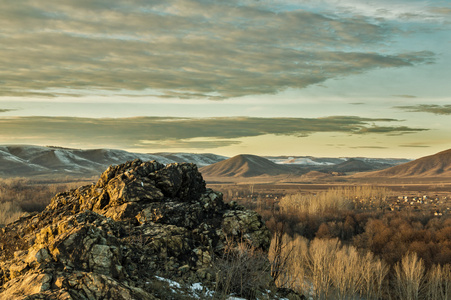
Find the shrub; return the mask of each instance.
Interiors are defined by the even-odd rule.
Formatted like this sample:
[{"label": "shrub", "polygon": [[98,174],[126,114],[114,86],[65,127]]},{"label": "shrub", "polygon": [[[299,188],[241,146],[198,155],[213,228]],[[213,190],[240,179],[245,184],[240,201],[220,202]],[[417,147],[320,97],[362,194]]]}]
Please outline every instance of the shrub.
[{"label": "shrub", "polygon": [[231,295],[239,296],[248,299],[256,299],[260,292],[265,292],[269,284],[272,280],[270,276],[270,266],[266,254],[245,242],[241,242],[236,244],[232,242],[228,242],[225,248],[223,256],[213,261],[213,271],[216,277],[216,292],[224,296]]}]

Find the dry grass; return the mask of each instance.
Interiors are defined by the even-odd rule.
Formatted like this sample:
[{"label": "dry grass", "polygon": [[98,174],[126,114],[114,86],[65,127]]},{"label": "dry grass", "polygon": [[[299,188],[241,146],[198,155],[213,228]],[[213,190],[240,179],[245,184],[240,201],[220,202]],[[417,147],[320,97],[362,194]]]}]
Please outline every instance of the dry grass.
[{"label": "dry grass", "polygon": [[16,220],[24,213],[22,209],[16,204],[10,201],[6,201],[8,202],[0,202],[0,226],[3,226]]},{"label": "dry grass", "polygon": [[30,212],[41,211],[49,204],[52,197],[57,193],[75,188],[87,183],[85,181],[69,182],[47,181],[49,182],[36,182],[29,179],[19,178],[10,178],[8,179],[0,179],[0,224],[3,225],[7,224],[15,220],[25,212]]},{"label": "dry grass", "polygon": [[355,208],[377,208],[383,206],[390,192],[388,189],[382,187],[364,186],[358,186],[356,187],[345,187],[335,188],[313,194],[299,194],[288,195],[282,198],[279,205],[283,212],[298,213],[319,214],[330,211],[338,211],[351,210]]}]

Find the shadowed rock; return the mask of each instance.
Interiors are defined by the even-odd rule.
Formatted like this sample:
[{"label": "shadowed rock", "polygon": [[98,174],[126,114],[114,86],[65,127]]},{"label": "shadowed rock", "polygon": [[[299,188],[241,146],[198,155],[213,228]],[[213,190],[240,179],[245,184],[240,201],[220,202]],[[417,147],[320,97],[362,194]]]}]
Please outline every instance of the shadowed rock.
[{"label": "shadowed rock", "polygon": [[223,203],[222,194],[206,188],[204,180],[194,164],[187,163],[163,165],[154,161],[146,162],[135,160],[121,165],[110,167],[103,173],[97,183],[56,195],[44,211],[21,219],[0,230],[0,299],[159,299],[147,284],[157,275],[167,278],[175,278],[180,282],[209,281],[213,275],[209,271],[214,258],[222,255],[226,242],[232,240],[244,240],[255,247],[268,250],[271,236],[258,214],[235,205]]}]

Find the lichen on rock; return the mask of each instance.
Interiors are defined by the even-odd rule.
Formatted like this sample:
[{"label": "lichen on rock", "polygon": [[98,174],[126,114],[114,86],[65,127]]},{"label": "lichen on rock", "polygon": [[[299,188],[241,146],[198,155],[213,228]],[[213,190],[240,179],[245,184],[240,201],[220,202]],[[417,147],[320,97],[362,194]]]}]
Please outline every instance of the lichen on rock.
[{"label": "lichen on rock", "polygon": [[154,161],[144,162],[138,159],[116,166],[109,167],[100,177],[97,183],[55,195],[44,211],[22,218],[0,230],[0,299],[160,299],[149,283],[156,275],[184,282],[213,280],[214,274],[208,273],[215,258],[222,256],[226,243],[231,240],[244,241],[255,247],[266,251],[269,247],[270,233],[257,213],[223,202],[222,194],[208,189],[196,165],[187,163],[163,165]]}]

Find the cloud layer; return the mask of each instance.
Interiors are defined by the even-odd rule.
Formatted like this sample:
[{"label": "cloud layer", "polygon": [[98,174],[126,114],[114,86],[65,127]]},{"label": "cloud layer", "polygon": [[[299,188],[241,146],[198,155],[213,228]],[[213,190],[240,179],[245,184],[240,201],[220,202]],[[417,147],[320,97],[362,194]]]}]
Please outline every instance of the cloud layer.
[{"label": "cloud layer", "polygon": [[316,133],[335,132],[353,134],[403,134],[428,130],[423,128],[412,128],[404,126],[381,126],[377,123],[397,123],[397,119],[383,119],[363,118],[351,116],[335,116],[323,118],[252,118],[248,117],[228,118],[172,118],[150,117],[111,119],[68,118],[58,117],[14,117],[0,119],[0,127],[8,129],[0,134],[1,143],[9,144],[13,143],[40,144],[44,143],[66,146],[101,147],[111,147],[127,149],[178,148],[201,148],[205,149],[221,147],[239,143],[241,138],[254,137],[266,135],[283,135],[297,137],[303,137]]},{"label": "cloud layer", "polygon": [[425,104],[418,104],[420,105],[404,106],[396,106],[395,108],[403,110],[409,112],[417,112],[432,113],[438,115],[451,115],[451,105],[445,105]]},{"label": "cloud layer", "polygon": [[49,96],[139,92],[143,94],[164,97],[197,98],[202,97],[214,99],[260,94],[273,94],[288,88],[301,88],[330,79],[369,71],[375,69],[411,66],[434,61],[434,54],[428,51],[412,52],[387,52],[385,47],[397,32],[396,26],[379,18],[374,18],[358,14],[336,14],[308,6],[302,7],[290,1],[278,1],[278,5],[270,5],[272,1],[216,1],[194,0],[159,1],[147,0],[122,1],[116,0],[68,1],[48,0],[44,1],[23,0],[3,2],[0,14],[0,96]]}]

